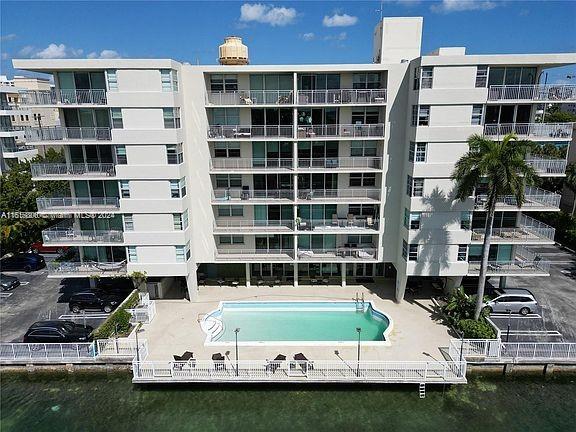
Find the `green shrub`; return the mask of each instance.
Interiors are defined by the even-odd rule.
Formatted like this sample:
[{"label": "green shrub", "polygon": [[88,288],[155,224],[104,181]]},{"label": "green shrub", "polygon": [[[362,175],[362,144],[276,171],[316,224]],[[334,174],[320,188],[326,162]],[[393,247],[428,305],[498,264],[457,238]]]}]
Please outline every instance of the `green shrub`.
[{"label": "green shrub", "polygon": [[125,302],[118,308],[94,331],[93,336],[94,339],[105,339],[114,336],[124,336],[128,334],[131,328],[130,320],[131,318],[131,314],[125,310],[136,307],[139,301],[139,297],[138,292],[133,292]]},{"label": "green shrub", "polygon": [[457,326],[463,333],[464,338],[469,339],[492,339],[496,337],[495,331],[494,330],[483,317],[478,321],[471,319],[464,319],[459,321]]}]

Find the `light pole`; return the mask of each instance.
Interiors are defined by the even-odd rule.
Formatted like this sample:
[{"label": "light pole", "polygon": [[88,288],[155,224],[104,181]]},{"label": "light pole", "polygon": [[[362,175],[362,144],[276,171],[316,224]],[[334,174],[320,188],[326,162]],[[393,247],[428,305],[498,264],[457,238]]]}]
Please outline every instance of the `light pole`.
[{"label": "light pole", "polygon": [[507,344],[509,342],[509,338],[511,322],[511,309],[506,309],[506,311],[508,314],[508,318],[507,331],[506,340]]},{"label": "light pole", "polygon": [[237,377],[239,373],[238,368],[238,345],[238,334],[240,330],[240,328],[236,328],[234,331],[235,335],[235,349],[236,367],[236,375]]},{"label": "light pole", "polygon": [[360,356],[360,351],[361,333],[362,329],[359,327],[357,327],[356,330],[358,334],[357,354],[357,371],[356,375],[359,377]]}]

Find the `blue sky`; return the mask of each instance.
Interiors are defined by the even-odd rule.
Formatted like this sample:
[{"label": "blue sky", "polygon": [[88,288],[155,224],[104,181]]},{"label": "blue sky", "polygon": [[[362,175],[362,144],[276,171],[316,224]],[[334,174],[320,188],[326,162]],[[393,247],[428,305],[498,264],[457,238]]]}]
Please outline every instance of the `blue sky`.
[{"label": "blue sky", "polygon": [[[127,1],[105,2],[50,1],[34,2],[1,0],[1,59],[2,74],[12,75],[11,58],[84,58],[88,57],[171,58],[192,63],[216,64],[218,46],[226,35],[241,35],[249,47],[251,64],[305,63],[365,63],[371,61],[372,32],[380,16],[380,1],[209,1]],[[388,0],[383,3],[383,16],[424,16],[424,25],[422,53],[426,53],[440,46],[466,46],[468,54],[576,52],[576,1],[460,0],[427,1],[423,0]],[[576,73],[576,66],[553,72],[551,78],[556,81]]]}]

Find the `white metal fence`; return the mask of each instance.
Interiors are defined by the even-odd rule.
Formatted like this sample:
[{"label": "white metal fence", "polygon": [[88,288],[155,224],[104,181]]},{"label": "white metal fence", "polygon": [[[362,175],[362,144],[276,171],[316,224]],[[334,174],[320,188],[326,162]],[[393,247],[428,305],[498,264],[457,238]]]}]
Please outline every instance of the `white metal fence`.
[{"label": "white metal fence", "polygon": [[324,158],[298,158],[298,169],[358,169],[362,168],[371,169],[381,169],[381,157],[328,157]]},{"label": "white metal fence", "polygon": [[68,176],[83,176],[87,175],[92,176],[100,176],[107,177],[115,175],[115,165],[112,163],[72,163],[68,164],[64,163],[48,163],[44,164],[31,164],[32,177]]},{"label": "white metal fence", "polygon": [[131,323],[141,323],[148,324],[152,321],[155,316],[156,312],[156,305],[155,301],[150,299],[149,293],[139,293],[139,302],[136,308],[126,310],[131,314]]},{"label": "white metal fence", "polygon": [[107,103],[106,94],[106,89],[53,89],[50,91],[39,91],[29,90],[23,93],[22,94],[24,105],[43,105],[66,104],[93,104],[102,105]]},{"label": "white metal fence", "polygon": [[51,198],[37,198],[36,203],[39,211],[46,210],[73,209],[97,212],[104,210],[115,210],[119,208],[119,198],[113,197],[55,197]]},{"label": "white metal fence", "polygon": [[380,123],[376,124],[332,124],[310,125],[298,125],[298,131],[297,138],[301,139],[321,137],[348,137],[352,138],[373,137],[384,137],[384,124]]},{"label": "white metal fence", "polygon": [[471,360],[496,362],[521,361],[560,361],[576,362],[576,343],[564,342],[503,342],[499,339],[451,339],[449,347],[449,355],[454,360]]},{"label": "white metal fence", "polygon": [[488,136],[503,136],[511,133],[522,136],[542,138],[559,138],[569,140],[572,136],[573,123],[500,123],[498,124],[486,124],[484,128],[484,134]]},{"label": "white metal fence", "polygon": [[232,231],[240,229],[264,229],[275,230],[282,229],[293,230],[294,226],[294,220],[248,220],[244,219],[232,220],[216,218],[214,222],[214,230],[227,230]]},{"label": "white metal fence", "polygon": [[276,190],[272,189],[264,190],[255,190],[233,189],[215,189],[213,192],[213,199],[221,201],[238,200],[252,200],[273,199],[294,200],[294,190],[290,189],[286,189]]},{"label": "white metal fence", "polygon": [[566,159],[552,159],[536,158],[526,159],[526,163],[534,168],[535,171],[540,174],[564,174],[566,169],[567,163]]},{"label": "white metal fence", "polygon": [[310,189],[298,190],[298,199],[303,200],[328,199],[341,199],[345,200],[352,199],[365,199],[379,201],[381,197],[381,190],[374,188],[344,188],[340,189]]},{"label": "white metal fence", "polygon": [[221,91],[215,92],[209,92],[207,95],[207,103],[213,105],[260,105],[264,104],[277,105],[285,105],[293,104],[293,90],[241,90],[239,91],[225,92]]},{"label": "white metal fence", "polygon": [[186,362],[158,361],[149,361],[133,362],[133,382],[219,382],[327,382],[429,383],[466,383],[466,361],[453,361],[449,362],[433,361],[408,362],[352,361],[330,361],[320,360],[312,362],[291,360],[279,361],[226,361],[193,360]]},{"label": "white metal fence", "polygon": [[492,101],[503,100],[511,100],[515,99],[522,100],[563,101],[576,100],[576,85],[542,85],[536,84],[534,85],[491,85],[488,92],[488,100]]},{"label": "white metal fence", "polygon": [[247,170],[270,169],[272,170],[277,169],[293,169],[293,158],[212,158],[210,161],[210,168],[213,170]]},{"label": "white metal fence", "polygon": [[208,139],[241,139],[274,137],[279,138],[293,138],[293,126],[281,125],[216,125],[208,127]]},{"label": "white metal fence", "polygon": [[48,141],[60,141],[64,140],[79,141],[87,140],[88,141],[111,140],[111,129],[108,127],[71,127],[52,126],[48,127],[43,127],[25,128],[25,137],[27,142]]},{"label": "white metal fence", "polygon": [[328,89],[324,90],[298,90],[298,105],[321,104],[382,104],[386,102],[387,96],[387,89]]}]

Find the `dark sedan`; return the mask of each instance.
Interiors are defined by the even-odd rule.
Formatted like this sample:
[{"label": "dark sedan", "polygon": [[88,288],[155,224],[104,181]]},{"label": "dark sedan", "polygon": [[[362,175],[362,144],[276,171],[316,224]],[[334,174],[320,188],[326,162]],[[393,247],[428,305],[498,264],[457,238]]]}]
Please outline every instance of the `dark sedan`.
[{"label": "dark sedan", "polygon": [[82,342],[89,342],[93,328],[89,326],[85,326],[77,324],[71,321],[59,320],[51,321],[40,321],[33,324],[24,335],[23,342],[28,343],[59,343]]},{"label": "dark sedan", "polygon": [[20,285],[21,284],[18,278],[13,276],[2,274],[0,274],[0,286],[3,292],[4,291],[9,291],[14,289]]},{"label": "dark sedan", "polygon": [[45,261],[43,256],[31,253],[21,253],[6,257],[0,260],[0,266],[1,270],[6,271],[22,271],[29,272],[38,270],[45,267]]}]

